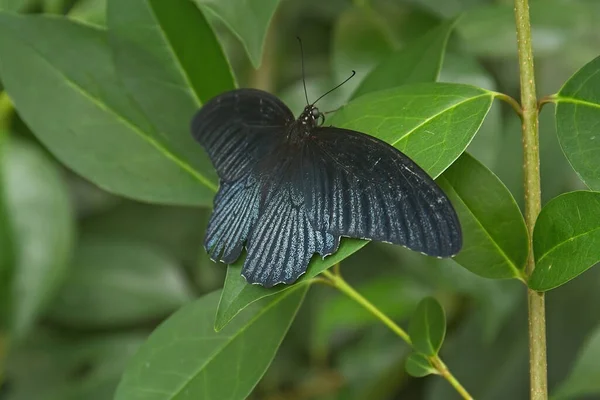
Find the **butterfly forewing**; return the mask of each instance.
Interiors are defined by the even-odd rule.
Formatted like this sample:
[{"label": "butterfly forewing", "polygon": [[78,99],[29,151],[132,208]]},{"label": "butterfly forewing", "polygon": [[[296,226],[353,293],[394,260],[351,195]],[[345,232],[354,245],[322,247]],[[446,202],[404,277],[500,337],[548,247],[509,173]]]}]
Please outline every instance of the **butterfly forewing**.
[{"label": "butterfly forewing", "polygon": [[205,104],[192,120],[192,133],[194,137],[206,150],[221,179],[227,181],[233,181],[244,175],[248,174],[258,161],[268,156],[273,150],[284,138],[283,134],[287,125],[294,121],[293,113],[276,97],[266,92],[254,89],[240,89],[224,93],[214,98]]},{"label": "butterfly forewing", "polygon": [[312,178],[304,181],[304,189],[311,222],[318,228],[323,227],[335,235],[369,239],[399,244],[431,256],[448,257],[457,254],[462,244],[460,226],[455,211],[445,194],[424,171],[404,154],[386,143],[368,135],[353,131],[331,127],[315,128],[307,143],[311,148],[311,159],[307,160],[305,175]]}]

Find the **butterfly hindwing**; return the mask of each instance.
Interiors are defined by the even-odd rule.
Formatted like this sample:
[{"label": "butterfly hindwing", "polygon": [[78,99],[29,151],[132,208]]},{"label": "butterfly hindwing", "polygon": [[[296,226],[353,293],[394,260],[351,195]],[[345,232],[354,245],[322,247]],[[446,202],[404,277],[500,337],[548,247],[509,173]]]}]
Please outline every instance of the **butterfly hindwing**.
[{"label": "butterfly hindwing", "polygon": [[222,182],[214,201],[215,207],[210,219],[205,240],[205,247],[212,260],[218,260],[228,264],[234,262],[238,258],[259,214],[260,196],[260,187],[253,175],[249,175],[232,182]]},{"label": "butterfly hindwing", "polygon": [[278,98],[266,92],[254,89],[238,89],[220,95],[207,102],[194,117],[191,128],[193,136],[206,150],[221,180],[232,181],[248,174],[250,169],[260,160],[267,156],[284,139],[283,134],[288,124],[294,120],[293,114]]},{"label": "butterfly hindwing", "polygon": [[399,244],[431,256],[446,257],[456,254],[462,245],[461,231],[457,216],[450,202],[439,186],[418,166],[401,152],[379,139],[354,131],[331,127],[313,129],[311,140],[306,140],[311,149],[304,163],[304,189],[310,219],[317,229],[324,229],[335,235],[375,240]]}]

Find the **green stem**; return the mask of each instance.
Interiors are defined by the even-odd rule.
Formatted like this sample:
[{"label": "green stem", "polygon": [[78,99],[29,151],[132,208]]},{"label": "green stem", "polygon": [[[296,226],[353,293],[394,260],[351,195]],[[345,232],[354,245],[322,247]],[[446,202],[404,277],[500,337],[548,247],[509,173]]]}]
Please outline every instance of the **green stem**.
[{"label": "green stem", "polygon": [[[392,320],[359,293],[351,286],[338,274],[333,273],[329,271],[325,271],[321,274],[328,279],[333,286],[355,301],[381,321],[409,345],[412,347],[412,342],[410,337],[407,332],[400,327]],[[469,400],[473,399],[466,390],[452,374],[440,358],[437,355],[429,358],[431,363],[441,376],[445,378],[465,400]]]},{"label": "green stem", "polygon": [[451,373],[448,368],[438,355],[430,358],[430,362],[436,369],[453,387],[463,398],[471,400],[473,399],[463,386],[460,383]]},{"label": "green stem", "polygon": [[[525,218],[529,233],[530,249],[526,271],[529,277],[535,268],[532,246],[532,233],[536,220],[541,208],[541,191],[539,165],[538,111],[535,83],[534,68],[528,0],[515,0],[515,12],[520,72],[521,100],[523,114],[522,123],[522,137],[524,160]],[[545,302],[544,294],[528,289],[529,329],[530,371],[530,400],[537,400],[547,399],[547,369],[546,346]]]},{"label": "green stem", "polygon": [[322,274],[330,280],[335,287],[351,298],[380,320],[408,344],[412,346],[412,342],[409,335],[394,322],[353,288],[349,285],[347,283],[343,278],[328,271],[324,271]]}]

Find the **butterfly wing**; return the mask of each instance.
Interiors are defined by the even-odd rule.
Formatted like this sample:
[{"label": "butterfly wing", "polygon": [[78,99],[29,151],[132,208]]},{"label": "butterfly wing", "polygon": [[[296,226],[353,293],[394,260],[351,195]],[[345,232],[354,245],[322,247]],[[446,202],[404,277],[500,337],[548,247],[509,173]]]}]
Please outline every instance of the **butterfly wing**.
[{"label": "butterfly wing", "polygon": [[234,181],[249,173],[251,168],[260,160],[270,153],[284,139],[283,134],[287,125],[294,121],[293,113],[279,99],[270,93],[255,89],[238,89],[220,95],[212,99],[203,106],[193,118],[191,130],[193,136],[206,150],[220,178],[225,181]]},{"label": "butterfly wing", "polygon": [[292,283],[306,271],[309,261],[315,252],[325,255],[334,253],[339,245],[339,238],[322,229],[315,229],[310,221],[303,191],[303,178],[301,167],[306,147],[305,143],[284,143],[275,151],[270,162],[259,164],[262,198],[259,217],[251,233],[247,247],[247,256],[241,273],[249,283],[257,283],[267,287],[280,283]]},{"label": "butterfly wing", "polygon": [[261,199],[259,179],[255,167],[259,161],[266,158],[283,140],[286,127],[293,119],[291,111],[276,97],[266,92],[253,89],[239,89],[222,94],[207,102],[194,117],[191,128],[193,137],[205,148],[221,180],[219,190],[214,200],[214,208],[206,234],[205,247],[211,258],[227,263],[232,263],[238,258],[258,216],[258,211]]},{"label": "butterfly wing", "polygon": [[376,240],[398,244],[431,256],[448,257],[457,254],[462,245],[462,234],[455,210],[442,190],[423,170],[404,154],[386,143],[371,136],[354,131],[331,127],[313,129],[313,134],[308,140],[308,156],[303,158],[304,190],[309,218],[315,229],[327,231],[334,235]]}]

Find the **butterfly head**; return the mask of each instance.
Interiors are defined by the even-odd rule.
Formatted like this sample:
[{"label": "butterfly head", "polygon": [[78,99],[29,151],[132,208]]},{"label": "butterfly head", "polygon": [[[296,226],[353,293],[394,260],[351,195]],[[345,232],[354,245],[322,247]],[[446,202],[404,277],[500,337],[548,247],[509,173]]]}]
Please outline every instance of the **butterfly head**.
[{"label": "butterfly head", "polygon": [[299,118],[299,121],[304,125],[310,128],[322,125],[325,119],[324,114],[314,105],[307,105],[302,113]]}]

